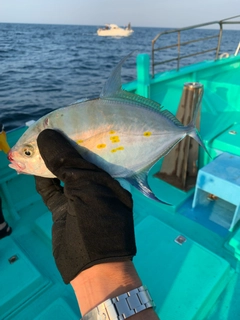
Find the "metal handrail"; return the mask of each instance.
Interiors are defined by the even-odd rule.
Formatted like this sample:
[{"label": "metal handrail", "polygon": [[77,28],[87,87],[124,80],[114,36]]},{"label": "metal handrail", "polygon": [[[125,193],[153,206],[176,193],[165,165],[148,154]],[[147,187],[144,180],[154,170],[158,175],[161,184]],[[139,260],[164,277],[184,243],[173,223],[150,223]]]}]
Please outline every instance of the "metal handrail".
[{"label": "metal handrail", "polygon": [[234,54],[234,56],[237,56],[240,50],[240,41],[239,43]]},{"label": "metal handrail", "polygon": [[[161,32],[152,40],[152,77],[154,77],[155,71],[155,65],[165,64],[172,61],[177,61],[177,71],[180,67],[180,61],[185,58],[198,55],[204,54],[208,52],[212,52],[215,51],[215,59],[217,60],[219,57],[219,53],[222,39],[223,25],[226,24],[240,24],[240,21],[228,21],[240,17],[240,15],[228,18],[218,21],[214,21],[206,23],[194,25],[193,26],[175,29]],[[202,27],[208,26],[218,24],[219,26],[219,31],[217,35],[203,37],[189,41],[181,42],[181,32]],[[190,54],[185,55],[181,55],[181,46],[185,46],[195,42],[206,41],[214,38],[218,38],[217,46],[207,50],[204,50]],[[171,48],[175,48],[176,46],[178,50],[178,54],[177,58],[168,59],[160,62],[155,62],[155,52]],[[171,45],[160,47],[155,48],[155,45],[158,39],[164,35],[171,34],[176,32],[178,35],[178,39],[177,43]]]}]

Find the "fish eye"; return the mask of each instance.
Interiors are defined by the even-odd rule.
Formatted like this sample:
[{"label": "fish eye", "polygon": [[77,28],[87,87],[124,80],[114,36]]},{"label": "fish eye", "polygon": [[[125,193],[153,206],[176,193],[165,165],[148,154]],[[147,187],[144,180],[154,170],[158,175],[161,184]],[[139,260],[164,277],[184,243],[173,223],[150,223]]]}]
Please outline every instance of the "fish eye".
[{"label": "fish eye", "polygon": [[29,157],[31,157],[32,156],[34,152],[34,148],[30,145],[26,145],[24,146],[22,151],[23,151],[24,156]]}]

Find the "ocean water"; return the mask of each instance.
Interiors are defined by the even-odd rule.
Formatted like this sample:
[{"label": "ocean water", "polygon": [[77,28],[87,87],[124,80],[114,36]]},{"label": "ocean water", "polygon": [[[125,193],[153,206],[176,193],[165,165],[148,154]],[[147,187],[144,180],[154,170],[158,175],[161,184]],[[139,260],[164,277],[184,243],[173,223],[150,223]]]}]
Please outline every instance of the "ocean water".
[{"label": "ocean water", "polygon": [[[151,54],[151,42],[158,33],[167,29],[155,28],[133,28],[134,32],[131,37],[121,38],[98,37],[96,33],[97,26],[89,26],[49,25],[25,24],[10,24],[0,23],[0,107],[1,113],[0,122],[4,123],[6,131],[20,126],[30,120],[37,120],[42,116],[58,108],[66,106],[79,99],[99,96],[104,82],[108,77],[112,69],[119,61],[123,57],[135,50],[137,51],[124,65],[122,72],[122,82],[133,81],[136,77],[135,62],[137,53],[146,53]],[[221,52],[234,53],[239,40],[239,31],[227,30],[223,38]],[[183,39],[193,36],[196,32],[205,36],[217,33],[213,30],[200,29],[185,33]],[[165,59],[176,53],[163,52],[161,58]],[[170,44],[177,39],[170,37],[162,45]],[[196,48],[194,44],[189,48],[190,52]],[[189,62],[195,62],[197,58],[191,57]],[[209,53],[208,57],[214,57],[213,53]],[[213,47],[210,43],[205,49]]]}]

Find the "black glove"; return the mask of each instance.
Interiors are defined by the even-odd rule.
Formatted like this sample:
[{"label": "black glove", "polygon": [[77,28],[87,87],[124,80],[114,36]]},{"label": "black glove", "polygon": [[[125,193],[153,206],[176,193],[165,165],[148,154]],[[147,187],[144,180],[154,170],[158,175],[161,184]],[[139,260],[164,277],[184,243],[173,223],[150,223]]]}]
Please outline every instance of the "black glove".
[{"label": "black glove", "polygon": [[[83,159],[67,139],[57,131],[46,129],[39,134],[37,141],[41,155],[47,167],[58,179],[51,179],[36,177],[36,187],[46,205],[52,213],[53,220],[52,235],[53,254],[58,268],[65,283],[69,283],[72,280],[82,271],[96,264],[107,262],[113,262],[129,260],[136,254],[135,240],[133,222],[132,199],[130,193],[121,187],[119,183],[103,170]],[[60,184],[60,180],[64,182],[64,188]]]}]

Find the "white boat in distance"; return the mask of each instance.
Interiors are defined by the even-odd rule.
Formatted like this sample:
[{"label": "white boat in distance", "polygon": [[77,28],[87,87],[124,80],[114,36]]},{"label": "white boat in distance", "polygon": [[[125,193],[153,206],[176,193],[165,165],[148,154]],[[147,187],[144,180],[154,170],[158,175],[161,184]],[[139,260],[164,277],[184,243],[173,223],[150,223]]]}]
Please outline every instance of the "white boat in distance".
[{"label": "white boat in distance", "polygon": [[129,36],[134,32],[131,27],[131,26],[130,22],[126,28],[121,28],[119,27],[115,24],[107,24],[106,23],[105,28],[99,28],[97,31],[98,36],[106,36],[121,37],[125,37]]}]

